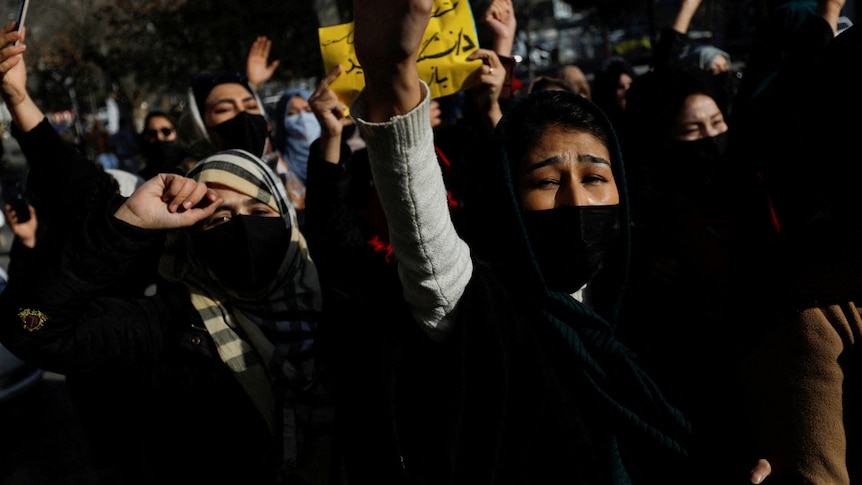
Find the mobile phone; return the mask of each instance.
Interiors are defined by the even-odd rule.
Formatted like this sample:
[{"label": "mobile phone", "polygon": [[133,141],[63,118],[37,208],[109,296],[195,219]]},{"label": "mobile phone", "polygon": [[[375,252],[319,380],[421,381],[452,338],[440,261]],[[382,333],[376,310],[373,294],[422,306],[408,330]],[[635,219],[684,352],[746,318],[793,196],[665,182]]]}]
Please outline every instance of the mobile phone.
[{"label": "mobile phone", "polygon": [[[24,25],[25,20],[29,5],[29,0],[19,0],[19,6],[17,15],[16,20],[16,25],[15,29],[20,32],[21,29]],[[16,41],[13,45],[17,45],[20,41]]]},{"label": "mobile phone", "polygon": [[30,216],[29,203],[24,193],[20,179],[3,179],[0,183],[0,195],[5,203],[10,205],[12,210],[16,213],[18,223],[29,222]]},{"label": "mobile phone", "polygon": [[515,58],[501,55],[499,59],[506,71],[506,76],[499,97],[504,99],[512,96],[512,81],[513,75],[517,62]]}]

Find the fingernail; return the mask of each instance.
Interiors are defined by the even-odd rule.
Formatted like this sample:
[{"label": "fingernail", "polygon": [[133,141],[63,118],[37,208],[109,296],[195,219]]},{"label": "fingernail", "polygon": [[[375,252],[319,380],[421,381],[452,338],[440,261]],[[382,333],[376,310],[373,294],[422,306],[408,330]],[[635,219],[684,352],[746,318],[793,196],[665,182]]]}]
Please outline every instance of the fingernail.
[{"label": "fingernail", "polygon": [[753,473],[751,479],[751,483],[758,485],[764,480],[764,478],[762,474],[758,472],[759,473]]}]

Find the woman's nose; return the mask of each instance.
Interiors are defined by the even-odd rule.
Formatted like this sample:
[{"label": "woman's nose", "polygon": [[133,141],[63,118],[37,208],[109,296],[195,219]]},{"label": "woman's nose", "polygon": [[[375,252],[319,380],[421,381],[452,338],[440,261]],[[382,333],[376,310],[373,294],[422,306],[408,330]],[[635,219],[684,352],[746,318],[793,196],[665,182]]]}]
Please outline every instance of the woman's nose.
[{"label": "woman's nose", "polygon": [[556,198],[556,206],[561,207],[582,206],[591,205],[591,201],[588,193],[574,180],[571,180],[561,185]]}]

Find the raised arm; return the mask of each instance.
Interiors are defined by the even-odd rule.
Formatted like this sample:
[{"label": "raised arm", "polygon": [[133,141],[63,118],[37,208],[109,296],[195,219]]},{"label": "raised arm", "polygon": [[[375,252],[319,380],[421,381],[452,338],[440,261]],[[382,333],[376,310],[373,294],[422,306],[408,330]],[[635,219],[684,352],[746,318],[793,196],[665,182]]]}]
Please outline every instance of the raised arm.
[{"label": "raised arm", "polygon": [[423,97],[416,61],[422,37],[429,22],[434,0],[411,0],[403,1],[381,0],[354,2],[355,48],[358,60],[363,67],[366,85],[365,90],[369,122],[384,122],[397,115],[404,115],[419,105]]},{"label": "raised arm", "polygon": [[493,33],[493,44],[491,47],[498,55],[507,56],[511,56],[514,44],[516,34],[517,22],[512,2],[512,0],[493,0],[485,12],[483,21]]},{"label": "raised arm", "polygon": [[256,91],[260,89],[261,85],[270,79],[281,62],[278,60],[269,61],[272,42],[267,36],[258,36],[252,44],[247,57],[246,68],[246,73],[250,86]]},{"label": "raised arm", "polygon": [[678,62],[689,47],[688,31],[692,20],[702,0],[679,0],[679,6],[676,14],[671,24],[663,26],[653,49],[653,68],[665,68]]},{"label": "raised arm", "polygon": [[816,12],[816,14],[824,19],[832,28],[833,33],[837,33],[837,23],[846,0],[819,0]]},{"label": "raised arm", "polygon": [[479,59],[483,60],[483,65],[479,70],[480,84],[472,91],[476,99],[477,106],[482,117],[482,122],[485,128],[489,133],[493,133],[495,127],[503,115],[501,106],[499,101],[507,74],[505,69],[496,52],[488,49],[478,49],[470,56],[470,60]]},{"label": "raised arm", "polygon": [[355,2],[355,45],[358,58],[363,68],[366,86],[351,108],[351,112],[365,139],[376,190],[385,212],[393,250],[398,260],[398,269],[405,296],[417,321],[435,338],[450,328],[451,315],[463,293],[473,269],[469,249],[456,232],[450,216],[445,186],[434,148],[428,88],[419,78],[417,60],[420,44],[431,15],[433,0],[363,0]]},{"label": "raised arm", "polygon": [[346,106],[339,100],[334,92],[328,87],[342,73],[342,65],[336,65],[320,82],[308,100],[310,106],[321,127],[320,139],[317,145],[320,158],[330,163],[337,164],[341,158],[342,137]]},{"label": "raised arm", "polygon": [[[0,32],[0,44],[5,46],[0,51],[0,75],[3,79],[0,83],[0,92],[14,123],[24,132],[30,131],[44,119],[45,115],[28,94],[26,87],[26,68],[23,55],[27,48],[24,43],[26,36],[26,28],[22,29],[21,33],[15,31],[15,22],[11,22],[5,25]],[[17,40],[21,40],[17,45],[11,45]]]},{"label": "raised arm", "polygon": [[118,219],[142,229],[173,229],[191,226],[212,214],[222,201],[214,191],[208,189],[205,184],[186,177],[173,174],[159,174],[142,185],[118,208],[114,215]]},{"label": "raised arm", "polygon": [[[0,30],[0,45],[6,46],[0,49],[0,93],[10,113],[12,120],[10,132],[17,141],[26,159],[27,174],[26,192],[39,214],[39,223],[47,227],[55,227],[60,235],[69,227],[76,227],[80,216],[86,214],[94,202],[109,197],[113,192],[113,179],[80,150],[63,140],[43,112],[35,103],[27,91],[26,52],[26,31],[20,35],[14,31],[14,23],[9,23]],[[21,42],[15,47],[10,42],[20,38]]]},{"label": "raised arm", "polygon": [[687,34],[692,20],[697,10],[701,3],[701,0],[681,0],[680,5],[671,27],[673,29],[681,34]]}]

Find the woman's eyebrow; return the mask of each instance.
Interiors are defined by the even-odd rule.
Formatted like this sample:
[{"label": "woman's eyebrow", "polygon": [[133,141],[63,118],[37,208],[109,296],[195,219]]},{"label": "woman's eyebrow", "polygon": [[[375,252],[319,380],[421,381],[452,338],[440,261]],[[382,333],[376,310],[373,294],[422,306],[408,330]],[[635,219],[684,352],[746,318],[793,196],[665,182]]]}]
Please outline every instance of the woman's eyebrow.
[{"label": "woman's eyebrow", "polygon": [[[587,163],[600,164],[610,166],[610,162],[602,157],[589,154],[582,154],[577,157],[577,161],[580,163]],[[542,168],[554,164],[563,163],[563,159],[558,156],[554,156],[547,159],[543,160],[531,165],[528,169],[528,172]]]},{"label": "woman's eyebrow", "polygon": [[214,212],[214,213],[224,211],[232,211],[234,207],[232,204],[228,204],[227,203],[220,205]]},{"label": "woman's eyebrow", "polygon": [[584,163],[593,163],[606,165],[610,166],[610,162],[607,160],[605,158],[589,154],[578,155],[578,161]]},{"label": "woman's eyebrow", "polygon": [[215,101],[210,105],[209,109],[214,109],[220,106],[221,105],[228,105],[232,107],[236,104],[234,98],[222,98]]},{"label": "woman's eyebrow", "polygon": [[243,207],[244,206],[251,206],[260,204],[267,205],[269,205],[267,203],[260,200],[256,198],[252,197],[249,196],[247,199],[242,202]]},{"label": "woman's eyebrow", "polygon": [[554,156],[530,165],[527,171],[532,171],[551,165],[561,163],[564,161],[560,156]]}]

